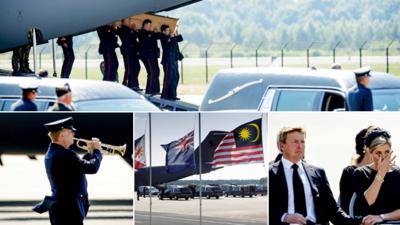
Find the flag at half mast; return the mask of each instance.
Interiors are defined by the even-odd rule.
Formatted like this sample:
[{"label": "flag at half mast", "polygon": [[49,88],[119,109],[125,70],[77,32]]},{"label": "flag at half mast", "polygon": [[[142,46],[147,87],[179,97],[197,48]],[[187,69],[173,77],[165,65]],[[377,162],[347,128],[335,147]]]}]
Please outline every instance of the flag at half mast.
[{"label": "flag at half mast", "polygon": [[142,135],[141,137],[135,140],[135,155],[134,167],[136,170],[142,168],[146,166],[145,147],[145,135]]},{"label": "flag at half mast", "polygon": [[216,149],[213,156],[212,167],[219,167],[224,166],[244,164],[255,163],[264,163],[264,158],[262,141],[261,118],[244,124],[236,128],[232,131],[226,134]]},{"label": "flag at half mast", "polygon": [[183,137],[177,140],[173,141],[167,144],[160,145],[165,149],[166,153],[166,165],[165,165],[167,173],[176,173],[181,172],[188,169],[195,169],[194,152],[194,131],[191,131]]}]

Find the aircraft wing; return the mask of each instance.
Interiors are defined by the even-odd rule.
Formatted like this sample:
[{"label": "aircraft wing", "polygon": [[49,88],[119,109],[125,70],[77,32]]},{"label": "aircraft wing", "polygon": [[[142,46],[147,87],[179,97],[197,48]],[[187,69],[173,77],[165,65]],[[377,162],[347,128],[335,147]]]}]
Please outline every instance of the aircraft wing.
[{"label": "aircraft wing", "polygon": [[133,139],[133,118],[131,113],[13,113],[0,113],[0,123],[2,127],[0,130],[0,154],[27,155],[29,156],[45,154],[50,142],[47,132],[43,124],[67,117],[72,116],[74,120],[74,126],[77,130],[74,137],[89,139],[96,137],[100,139],[102,143],[114,145],[121,145],[126,144],[127,148],[124,158],[132,167]]},{"label": "aircraft wing", "polygon": [[[178,173],[167,173],[164,166],[147,167],[139,169],[135,173],[135,187],[142,186],[150,186],[150,170],[152,175],[151,184],[152,186],[169,182],[181,179],[190,176],[194,175],[199,174],[199,157],[200,149],[199,147],[195,149],[194,154],[196,162],[196,169],[191,168],[186,170],[181,171]],[[218,145],[222,140],[227,133],[226,131],[211,131],[201,143],[201,156],[202,174],[212,172],[210,171],[216,170],[210,165],[213,160],[214,152]]]},{"label": "aircraft wing", "polygon": [[107,0],[87,0],[83,1],[75,0],[37,0],[33,1],[27,0],[3,0],[0,4],[0,53],[6,52],[20,46],[28,44],[27,34],[29,29],[33,28],[37,28],[40,32],[44,42],[61,36],[68,35],[80,34],[93,31],[98,27],[105,24],[131,16],[147,12],[157,12],[171,10],[191,4],[201,0]]}]

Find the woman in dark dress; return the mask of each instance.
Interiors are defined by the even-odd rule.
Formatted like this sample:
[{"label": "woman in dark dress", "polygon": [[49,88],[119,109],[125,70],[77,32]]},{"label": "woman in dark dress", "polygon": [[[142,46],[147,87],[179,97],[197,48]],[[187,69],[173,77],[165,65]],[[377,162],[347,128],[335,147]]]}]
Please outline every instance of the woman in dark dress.
[{"label": "woman in dark dress", "polygon": [[365,141],[366,150],[370,153],[373,162],[369,165],[361,167],[356,169],[353,176],[354,180],[353,184],[356,191],[357,197],[356,203],[359,210],[356,215],[365,216],[363,220],[363,225],[371,225],[388,220],[400,220],[400,168],[394,165],[394,161],[395,157],[391,149],[391,142],[389,133],[386,130],[379,129],[368,132]]},{"label": "woman in dark dress", "polygon": [[340,179],[340,192],[339,203],[341,208],[349,215],[349,205],[352,197],[355,191],[353,187],[353,174],[356,168],[366,165],[371,163],[371,158],[368,151],[365,151],[364,144],[365,136],[368,130],[376,129],[376,126],[369,126],[368,128],[364,128],[357,134],[355,138],[356,146],[355,145],[356,150],[356,154],[352,157],[352,161],[350,165],[344,168]]}]

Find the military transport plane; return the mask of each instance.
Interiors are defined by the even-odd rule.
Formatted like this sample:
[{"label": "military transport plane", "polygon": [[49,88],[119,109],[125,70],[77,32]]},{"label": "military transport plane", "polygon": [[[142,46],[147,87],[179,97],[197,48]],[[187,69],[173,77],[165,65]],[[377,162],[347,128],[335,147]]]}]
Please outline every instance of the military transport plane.
[{"label": "military transport plane", "polygon": [[0,53],[6,52],[18,47],[28,44],[27,34],[30,29],[35,28],[38,32],[37,36],[39,37],[38,43],[42,43],[61,36],[70,35],[77,35],[93,31],[98,27],[105,24],[131,16],[147,12],[153,13],[172,10],[201,0],[102,0],[88,0],[84,1],[72,0],[38,0],[34,1],[26,0],[3,0],[0,4]]},{"label": "military transport plane", "polygon": [[36,155],[42,155],[46,153],[50,140],[47,135],[47,131],[43,124],[67,117],[72,116],[74,120],[74,126],[77,130],[74,137],[88,139],[95,137],[99,138],[102,143],[111,145],[120,146],[126,144],[126,153],[122,156],[124,160],[132,166],[133,142],[133,117],[131,113],[0,113],[0,122],[2,129],[0,129],[0,156],[4,154],[25,155],[34,160]]},{"label": "military transport plane", "polygon": [[[200,149],[198,146],[194,152],[196,164],[195,168],[191,168],[181,171],[177,173],[167,173],[165,167],[166,166],[158,166],[146,167],[139,169],[135,172],[135,189],[140,186],[152,186],[166,183],[184,178],[193,175],[200,174]],[[213,160],[214,152],[218,145],[222,140],[228,132],[224,131],[211,131],[205,138],[201,143],[201,173],[208,173],[219,168],[212,168],[211,163]],[[150,172],[151,174],[151,181],[150,178]]]}]

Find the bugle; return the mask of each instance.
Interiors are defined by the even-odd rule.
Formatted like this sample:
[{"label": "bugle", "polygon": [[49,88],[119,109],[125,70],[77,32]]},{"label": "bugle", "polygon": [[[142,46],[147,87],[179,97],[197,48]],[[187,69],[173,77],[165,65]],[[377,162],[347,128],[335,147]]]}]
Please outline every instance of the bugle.
[{"label": "bugle", "polygon": [[[111,154],[109,155],[119,154],[123,157],[126,151],[126,144],[119,146],[107,144],[102,143],[100,146],[101,146],[101,149],[98,149],[104,154]],[[76,145],[77,147],[87,151],[89,150],[88,146],[91,142],[91,140],[84,139],[80,138],[72,138],[76,141]]]}]

